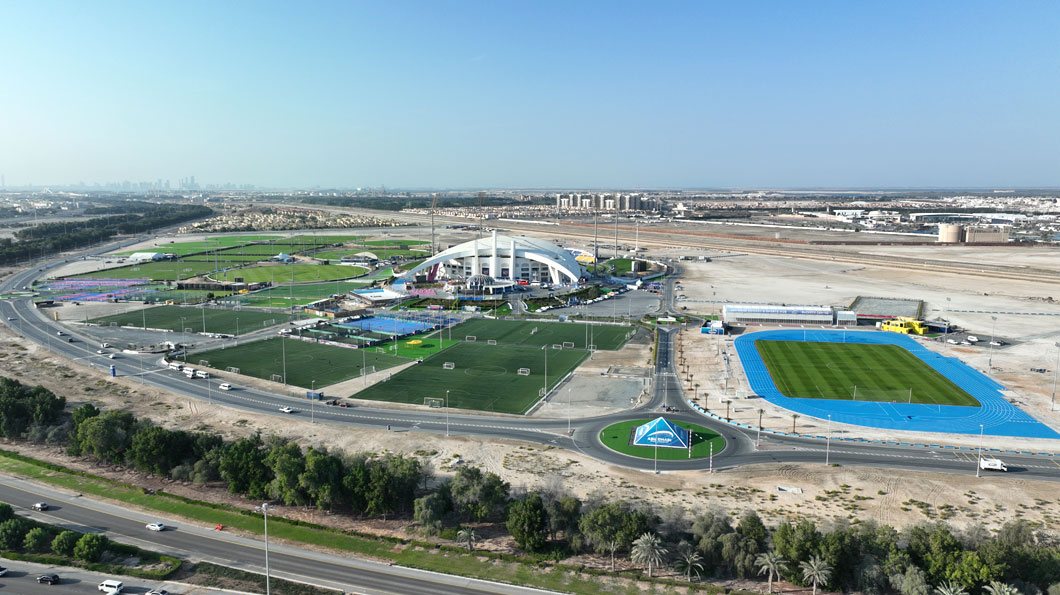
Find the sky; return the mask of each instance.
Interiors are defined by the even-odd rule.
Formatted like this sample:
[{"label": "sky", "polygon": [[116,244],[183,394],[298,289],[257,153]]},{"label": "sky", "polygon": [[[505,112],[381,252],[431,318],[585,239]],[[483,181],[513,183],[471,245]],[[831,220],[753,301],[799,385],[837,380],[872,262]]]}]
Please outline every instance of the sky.
[{"label": "sky", "polygon": [[932,1],[591,2],[549,1],[206,2],[0,1],[0,170],[8,186],[195,178],[201,183],[255,184],[260,187],[517,188],[677,188],[1060,187],[1060,2]]}]

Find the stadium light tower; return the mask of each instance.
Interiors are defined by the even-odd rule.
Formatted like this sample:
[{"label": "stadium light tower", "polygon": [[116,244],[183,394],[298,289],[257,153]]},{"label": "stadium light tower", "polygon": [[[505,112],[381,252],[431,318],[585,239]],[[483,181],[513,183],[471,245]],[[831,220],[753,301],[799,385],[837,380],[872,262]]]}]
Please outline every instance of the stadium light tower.
[{"label": "stadium light tower", "polygon": [[1060,368],[1060,342],[1056,342],[1055,345],[1058,349],[1057,354],[1057,359],[1056,364],[1054,367],[1054,377],[1052,395],[1050,407],[1050,411],[1054,410],[1056,392],[1057,382],[1057,369]]},{"label": "stadium light tower", "polygon": [[826,417],[828,417],[828,427],[826,435],[826,466],[830,465],[829,464],[830,456],[830,449],[831,427],[831,413]]},{"label": "stadium light tower", "polygon": [[988,364],[988,373],[992,368],[992,356],[993,346],[995,342],[995,332],[997,316],[991,316],[992,321],[991,338],[989,347]]},{"label": "stadium light tower", "polygon": [[980,473],[982,460],[982,448],[983,432],[984,428],[983,424],[980,424],[980,437],[978,450],[977,463],[976,478],[980,477]]},{"label": "stadium light tower", "polygon": [[263,513],[264,523],[265,549],[266,585],[266,595],[271,595],[270,582],[269,557],[267,521],[267,517],[270,507],[267,503],[263,503],[260,507],[256,507],[254,511]]}]

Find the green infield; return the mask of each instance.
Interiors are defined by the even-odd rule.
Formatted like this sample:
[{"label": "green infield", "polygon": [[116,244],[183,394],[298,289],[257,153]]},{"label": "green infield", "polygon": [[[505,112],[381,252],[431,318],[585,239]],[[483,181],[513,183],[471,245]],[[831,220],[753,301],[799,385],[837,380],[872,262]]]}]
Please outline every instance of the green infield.
[{"label": "green infield", "polygon": [[361,242],[365,246],[392,247],[396,248],[414,246],[426,245],[430,243],[428,240],[417,240],[390,238],[392,239],[380,240],[372,240]]},{"label": "green infield", "polygon": [[409,362],[408,359],[380,353],[374,351],[333,346],[277,337],[260,341],[248,342],[236,346],[189,354],[188,364],[195,365],[205,361],[214,369],[238,368],[240,374],[272,381],[277,374],[281,383],[286,368],[286,383],[294,386],[319,389],[326,386],[361,376],[362,361],[370,373]]},{"label": "green infield", "polygon": [[105,326],[129,326],[171,330],[179,333],[188,328],[194,333],[203,332],[226,334],[245,333],[303,318],[299,316],[245,310],[241,311],[173,306],[150,307],[128,312],[94,319],[89,322]]},{"label": "green infield", "polygon": [[941,405],[979,406],[980,402],[908,351],[896,345],[761,340],[754,343],[779,391],[787,397],[892,402]]},{"label": "green infield", "polygon": [[281,240],[283,236],[261,235],[240,235],[238,236],[219,236],[198,241],[176,242],[157,244],[149,248],[131,251],[127,250],[111,254],[117,256],[124,256],[139,252],[155,252],[170,253],[180,255],[203,252],[249,244],[256,241]]},{"label": "green infield", "polygon": [[266,266],[255,266],[226,271],[214,277],[218,280],[229,281],[240,279],[247,283],[256,283],[268,281],[274,283],[301,283],[340,280],[357,277],[365,274],[369,270],[361,267],[337,265],[278,264]]},{"label": "green infield", "polygon": [[395,256],[400,257],[421,257],[429,254],[426,250],[394,249],[373,248],[352,248],[321,251],[312,254],[313,258],[324,260],[341,260],[342,257],[347,256],[353,257],[358,254],[367,253],[374,255],[378,259],[388,259]]},{"label": "green infield", "polygon": [[452,331],[453,337],[463,339],[467,336],[475,336],[477,341],[495,340],[499,343],[537,346],[558,344],[572,343],[575,348],[584,349],[589,345],[596,345],[596,349],[613,350],[620,348],[635,331],[634,327],[613,325],[528,321],[473,319],[453,327]]},{"label": "green infield", "polygon": [[68,277],[73,278],[133,279],[166,280],[170,281],[183,279],[214,272],[217,268],[215,264],[211,262],[158,261],[132,265],[127,265],[119,268],[107,269]]},{"label": "green infield", "polygon": [[725,448],[725,440],[719,434],[705,427],[684,422],[672,422],[681,427],[691,431],[692,439],[692,449],[690,454],[687,448],[658,448],[646,446],[631,446],[633,429],[652,420],[642,419],[620,422],[607,427],[599,435],[600,441],[607,447],[619,453],[639,458],[652,459],[656,457],[660,460],[678,460],[699,459],[709,457],[711,453],[718,454]]},{"label": "green infield", "polygon": [[324,283],[295,285],[282,285],[257,292],[227,297],[224,303],[235,302],[248,306],[257,307],[288,308],[292,306],[301,306],[328,297],[364,287],[368,282],[352,281],[337,281]]},{"label": "green infield", "polygon": [[[353,398],[423,405],[426,398],[445,399],[448,390],[449,407],[514,414],[523,414],[541,398],[545,385],[544,368],[548,369],[547,380],[550,390],[589,355],[588,351],[572,349],[541,349],[536,347],[460,342],[389,378],[352,396]],[[519,374],[521,369],[529,370],[527,375]],[[446,364],[452,364],[451,370]]]}]

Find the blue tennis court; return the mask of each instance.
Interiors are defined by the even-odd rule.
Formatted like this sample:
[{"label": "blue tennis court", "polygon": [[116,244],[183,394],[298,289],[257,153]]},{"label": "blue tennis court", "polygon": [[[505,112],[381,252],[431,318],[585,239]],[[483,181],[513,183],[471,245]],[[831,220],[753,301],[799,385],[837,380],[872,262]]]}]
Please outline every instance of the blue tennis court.
[{"label": "blue tennis court", "polygon": [[[1001,392],[1004,387],[956,358],[945,357],[928,349],[908,336],[887,332],[785,329],[751,333],[737,337],[734,343],[752,390],[758,395],[772,403],[797,413],[823,419],[829,416],[836,422],[893,430],[978,434],[981,424],[986,435],[1057,439],[1060,434],[1007,401]],[[761,340],[891,344],[904,348],[981,402],[980,407],[795,398],[787,397],[778,390],[755,346]]]}]

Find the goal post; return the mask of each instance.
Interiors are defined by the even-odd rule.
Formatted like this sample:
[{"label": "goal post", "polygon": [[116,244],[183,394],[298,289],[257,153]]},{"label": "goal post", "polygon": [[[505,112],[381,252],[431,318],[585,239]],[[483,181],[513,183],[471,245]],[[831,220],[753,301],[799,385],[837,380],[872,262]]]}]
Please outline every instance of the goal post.
[{"label": "goal post", "polygon": [[443,369],[450,370],[454,370],[455,368],[455,362],[444,362],[443,365]]},{"label": "goal post", "polygon": [[563,345],[561,344],[552,344],[551,348],[555,350],[561,350],[563,349]]},{"label": "goal post", "polygon": [[575,346],[574,342],[563,342],[562,347],[566,349],[573,348]]},{"label": "goal post", "polygon": [[497,345],[497,340],[493,339],[489,339],[488,341],[487,339],[487,345]]},{"label": "goal post", "polygon": [[530,369],[528,368],[519,368],[517,372],[518,375],[523,376],[529,376],[530,374]]},{"label": "goal post", "polygon": [[431,408],[440,408],[444,406],[444,401],[442,398],[432,397],[424,397],[424,405]]},{"label": "goal post", "polygon": [[477,341],[477,336],[472,335],[469,335],[465,336],[465,341],[468,342],[473,342]]},{"label": "goal post", "polygon": [[270,378],[271,381],[276,382],[283,382],[283,378],[282,375],[278,374],[272,374]]},{"label": "goal post", "polygon": [[199,363],[200,366],[205,367],[211,367],[209,361],[207,360],[200,359],[198,363]]},{"label": "goal post", "polygon": [[227,372],[236,374],[240,374],[240,368],[232,366],[225,367]]}]

